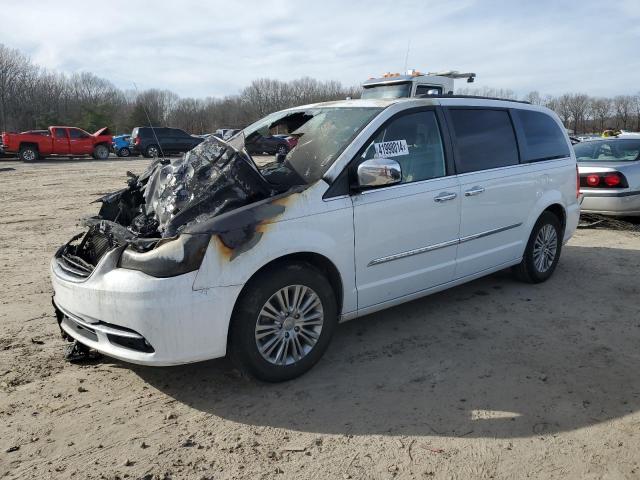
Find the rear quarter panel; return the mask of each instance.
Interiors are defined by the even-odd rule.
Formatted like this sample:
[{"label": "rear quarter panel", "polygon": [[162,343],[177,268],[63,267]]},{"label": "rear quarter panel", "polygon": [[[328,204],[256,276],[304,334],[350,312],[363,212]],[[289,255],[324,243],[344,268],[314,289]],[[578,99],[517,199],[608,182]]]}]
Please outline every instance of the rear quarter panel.
[{"label": "rear quarter panel", "polygon": [[22,145],[27,144],[34,144],[38,146],[38,149],[41,154],[48,154],[52,153],[52,137],[50,136],[27,134],[12,134],[10,133],[5,136],[7,142],[5,151],[15,153],[19,151]]},{"label": "rear quarter panel", "polygon": [[580,210],[578,199],[576,195],[576,165],[574,157],[568,159],[539,162],[531,164],[532,173],[536,180],[536,201],[529,214],[526,224],[525,232],[531,232],[537,220],[544,210],[555,204],[561,205],[565,212],[566,221],[563,241],[566,242],[574,233],[578,223]]}]

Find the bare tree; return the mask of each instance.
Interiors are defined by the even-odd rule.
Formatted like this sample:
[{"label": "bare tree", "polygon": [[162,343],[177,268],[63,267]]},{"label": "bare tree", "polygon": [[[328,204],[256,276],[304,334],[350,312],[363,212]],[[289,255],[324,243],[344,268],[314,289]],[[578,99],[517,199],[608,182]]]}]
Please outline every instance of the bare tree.
[{"label": "bare tree", "polygon": [[6,130],[8,126],[8,114],[12,107],[10,103],[11,98],[20,90],[20,83],[29,74],[29,70],[32,68],[29,59],[20,53],[18,50],[6,48],[4,45],[0,44],[0,115],[1,129]]},{"label": "bare tree", "polygon": [[569,127],[571,118],[572,118],[570,105],[571,101],[569,94],[564,94],[557,98],[554,110],[556,111],[563,123],[567,129]]},{"label": "bare tree", "polygon": [[537,105],[541,105],[543,104],[543,100],[540,95],[538,91],[532,91],[525,95],[524,100],[527,101],[532,104]]},{"label": "bare tree", "polygon": [[594,120],[595,124],[595,128],[599,131],[604,131],[607,126],[606,124],[611,114],[611,100],[607,98],[599,97],[601,98],[592,98],[590,101],[590,106],[591,114]]},{"label": "bare tree", "polygon": [[613,98],[613,108],[615,112],[616,126],[626,130],[631,119],[633,110],[634,100],[632,96],[628,95],[619,95]]},{"label": "bare tree", "polygon": [[566,108],[572,120],[574,133],[584,132],[585,119],[588,111],[589,103],[589,97],[585,94],[566,94],[565,100],[567,103]]}]

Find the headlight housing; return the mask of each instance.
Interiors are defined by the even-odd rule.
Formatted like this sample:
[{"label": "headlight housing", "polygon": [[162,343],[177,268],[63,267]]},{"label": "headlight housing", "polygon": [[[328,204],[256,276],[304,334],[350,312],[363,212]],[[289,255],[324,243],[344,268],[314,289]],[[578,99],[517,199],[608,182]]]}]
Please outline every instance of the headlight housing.
[{"label": "headlight housing", "polygon": [[130,247],[126,248],[121,255],[118,266],[122,268],[137,270],[154,277],[163,278],[176,276],[197,270],[200,266],[211,236],[207,234],[181,234],[177,238],[169,240],[161,240],[156,248],[147,252],[137,252]]}]

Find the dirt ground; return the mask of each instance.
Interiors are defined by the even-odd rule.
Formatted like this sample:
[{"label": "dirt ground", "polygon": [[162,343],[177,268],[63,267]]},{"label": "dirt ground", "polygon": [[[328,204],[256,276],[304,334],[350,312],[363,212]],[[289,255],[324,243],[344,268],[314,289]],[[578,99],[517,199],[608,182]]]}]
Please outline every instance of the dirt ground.
[{"label": "dirt ground", "polygon": [[242,478],[383,479],[560,478],[599,479],[640,478],[640,234],[609,230],[580,230],[564,249],[559,266],[551,281],[535,286],[518,283],[504,272],[340,326],[324,359],[307,375],[288,383],[271,385],[240,377],[225,359],[172,368],[137,367],[106,358],[89,365],[69,365],[62,360],[63,346],[52,310],[48,263],[56,248],[80,230],[78,218],[98,211],[92,199],[124,185],[126,171],[141,172],[149,161],[142,159],[100,161],[87,160],[52,160],[36,164],[0,160],[0,410],[0,478],[62,478],[225,479]]}]

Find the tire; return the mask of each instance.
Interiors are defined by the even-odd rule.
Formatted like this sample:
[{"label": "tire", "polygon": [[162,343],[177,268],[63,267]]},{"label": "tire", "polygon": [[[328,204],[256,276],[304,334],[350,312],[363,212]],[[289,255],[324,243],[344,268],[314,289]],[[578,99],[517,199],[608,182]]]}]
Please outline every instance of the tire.
[{"label": "tire", "polygon": [[[307,263],[292,263],[275,266],[257,275],[246,286],[236,304],[230,325],[229,348],[231,359],[241,371],[245,372],[260,380],[268,382],[279,382],[292,379],[305,373],[317,363],[326,350],[334,332],[338,321],[336,297],[331,284],[319,270]],[[288,290],[288,301],[298,306],[284,315],[283,302],[278,302],[277,294]],[[281,313],[277,316],[271,315],[277,310]]]},{"label": "tire", "polygon": [[18,155],[23,162],[31,162],[39,160],[39,153],[37,148],[33,146],[21,146]]},{"label": "tire", "polygon": [[283,145],[279,145],[276,150],[275,155],[285,155],[287,154],[289,150],[288,150],[287,146]]},{"label": "tire", "polygon": [[545,211],[539,218],[534,226],[526,247],[521,263],[512,268],[516,277],[523,282],[532,283],[540,283],[549,279],[555,270],[560,257],[562,246],[563,230],[559,219],[551,212]]},{"label": "tire", "polygon": [[93,157],[94,158],[98,160],[104,160],[108,159],[109,155],[109,148],[102,144],[101,144],[94,146]]},{"label": "tire", "polygon": [[129,157],[131,153],[129,148],[125,147],[118,149],[117,155],[120,157]]},{"label": "tire", "polygon": [[158,146],[154,144],[148,146],[145,150],[145,154],[144,156],[148,158],[155,158],[160,156],[160,150]]}]

